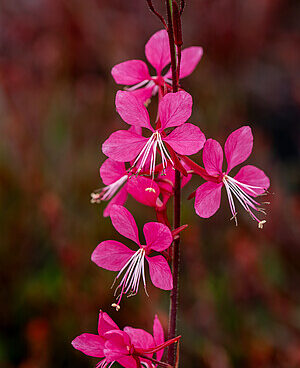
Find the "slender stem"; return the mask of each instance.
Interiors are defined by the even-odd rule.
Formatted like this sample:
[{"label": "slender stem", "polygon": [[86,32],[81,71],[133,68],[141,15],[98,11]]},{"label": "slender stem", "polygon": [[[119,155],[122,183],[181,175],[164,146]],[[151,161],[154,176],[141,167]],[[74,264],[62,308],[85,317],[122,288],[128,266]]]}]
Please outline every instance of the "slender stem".
[{"label": "slender stem", "polygon": [[[168,339],[172,339],[176,336],[177,322],[178,294],[179,272],[180,248],[180,236],[179,235],[174,239],[172,247],[172,264],[173,284],[173,288],[170,295],[169,326]],[[169,41],[171,61],[172,81],[173,92],[178,92],[178,78],[176,58],[172,18],[172,0],[166,0],[167,16],[168,26],[167,30],[168,30]],[[180,227],[181,203],[181,180],[180,173],[177,169],[175,172],[174,201],[174,224],[173,222],[174,229]],[[168,347],[168,356],[167,360],[168,364],[174,366],[176,357],[175,354],[175,347],[174,344]]]},{"label": "slender stem", "polygon": [[154,7],[151,0],[146,0],[148,4],[149,8],[160,20],[164,26],[166,29],[167,27],[165,20],[162,15],[157,12]]}]

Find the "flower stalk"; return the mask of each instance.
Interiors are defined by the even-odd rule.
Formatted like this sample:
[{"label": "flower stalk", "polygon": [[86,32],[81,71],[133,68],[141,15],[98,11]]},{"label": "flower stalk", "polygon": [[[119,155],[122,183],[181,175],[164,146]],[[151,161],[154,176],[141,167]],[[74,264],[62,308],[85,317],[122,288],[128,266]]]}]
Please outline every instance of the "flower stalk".
[{"label": "flower stalk", "polygon": [[[180,235],[178,234],[174,240],[171,250],[172,271],[173,281],[173,288],[170,295],[169,320],[168,339],[172,339],[176,336],[177,324],[177,319],[179,288],[179,277],[180,255]],[[178,92],[178,83],[180,68],[180,59],[176,62],[176,55],[174,35],[174,27],[173,23],[174,17],[172,0],[166,0],[167,16],[167,28],[169,40],[171,62],[172,78],[172,89],[173,93]],[[174,199],[174,206],[173,223],[174,229],[179,228],[181,224],[181,180],[180,171],[176,169],[175,172]],[[176,357],[175,354],[175,345],[170,345],[168,349],[168,355],[167,360],[168,364],[174,366]],[[180,39],[181,37],[181,33],[180,16],[178,16],[176,20],[178,24],[175,27],[180,30]],[[180,49],[181,45],[177,47]]]}]

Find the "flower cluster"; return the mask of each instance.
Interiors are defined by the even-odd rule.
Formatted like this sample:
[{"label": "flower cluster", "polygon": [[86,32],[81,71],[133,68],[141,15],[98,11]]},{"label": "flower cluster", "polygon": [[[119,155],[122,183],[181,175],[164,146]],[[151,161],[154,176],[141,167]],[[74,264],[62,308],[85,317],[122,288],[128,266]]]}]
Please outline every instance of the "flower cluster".
[{"label": "flower cluster", "polygon": [[[122,367],[133,368],[138,367],[141,363],[149,368],[155,367],[162,357],[164,349],[170,345],[178,341],[180,337],[165,342],[163,328],[157,316],[155,316],[153,327],[153,336],[144,330],[130,327],[125,327],[122,331],[117,325],[109,316],[108,314],[100,310],[98,322],[98,334],[83,333],[75,338],[72,342],[73,347],[78,350],[89,356],[101,359],[95,368],[105,368],[110,367],[117,361]],[[153,357],[156,353],[156,359]]]},{"label": "flower cluster", "polygon": [[[103,215],[109,217],[117,232],[137,245],[135,250],[120,242],[113,240],[105,240],[98,245],[92,254],[91,259],[97,266],[117,273],[114,279],[116,301],[111,305],[119,311],[121,301],[124,295],[133,296],[137,294],[141,282],[147,295],[147,269],[153,285],[163,290],[171,290],[173,286],[173,276],[168,262],[171,254],[170,249],[173,241],[184,226],[171,231],[167,210],[169,200],[174,196],[175,184],[175,170],[180,172],[182,188],[194,177],[204,181],[189,197],[195,197],[195,213],[202,218],[208,218],[215,214],[220,206],[222,187],[226,191],[232,216],[237,225],[238,203],[262,229],[266,220],[259,217],[259,213],[265,213],[257,197],[265,194],[271,183],[263,171],[252,165],[243,166],[234,177],[229,175],[232,169],[248,159],[253,147],[253,138],[250,126],[243,126],[230,134],[225,143],[224,150],[228,168],[223,170],[223,151],[220,144],[215,139],[207,139],[198,126],[188,122],[192,114],[193,100],[191,95],[180,87],[177,92],[172,92],[171,69],[163,75],[163,70],[171,62],[168,34],[166,30],[161,30],[153,35],[147,43],[145,49],[146,58],[156,71],[155,77],[150,75],[146,64],[140,60],[132,60],[121,63],[112,68],[112,75],[117,84],[126,85],[125,89],[117,92],[115,100],[116,110],[124,122],[129,125],[129,129],[114,131],[102,145],[102,152],[108,157],[100,168],[100,176],[105,186],[92,193],[91,202],[96,203],[109,201]],[[82,334],[73,341],[73,346],[84,353],[102,359],[97,367],[111,367],[115,361],[125,367],[138,367],[142,364],[148,367],[166,364],[160,361],[164,348],[178,341],[180,337],[164,342],[162,326],[156,316],[154,321],[153,336],[143,330],[126,327],[122,332],[106,313],[100,312],[98,328],[98,335]],[[157,222],[146,223],[143,229],[144,241],[140,240],[138,228],[132,214],[124,207],[128,194],[141,204],[152,207],[156,214]],[[178,79],[184,78],[192,73],[202,56],[203,51],[201,47],[188,47],[180,53]],[[151,122],[147,108],[151,98],[158,93],[158,109],[155,121]],[[197,154],[202,150],[202,166],[187,156]]]}]

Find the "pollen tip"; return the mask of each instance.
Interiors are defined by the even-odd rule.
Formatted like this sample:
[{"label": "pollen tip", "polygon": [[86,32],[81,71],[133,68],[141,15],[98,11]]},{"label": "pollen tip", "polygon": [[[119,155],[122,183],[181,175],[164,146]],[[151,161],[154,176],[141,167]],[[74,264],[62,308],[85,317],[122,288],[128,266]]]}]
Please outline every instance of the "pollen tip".
[{"label": "pollen tip", "polygon": [[263,220],[258,223],[258,227],[259,229],[263,229],[263,226],[266,222],[266,220]]},{"label": "pollen tip", "polygon": [[151,187],[149,187],[144,190],[148,192],[152,192],[156,193],[155,189]]},{"label": "pollen tip", "polygon": [[120,310],[120,305],[115,303],[114,302],[111,306],[115,308],[117,312],[118,311]]}]

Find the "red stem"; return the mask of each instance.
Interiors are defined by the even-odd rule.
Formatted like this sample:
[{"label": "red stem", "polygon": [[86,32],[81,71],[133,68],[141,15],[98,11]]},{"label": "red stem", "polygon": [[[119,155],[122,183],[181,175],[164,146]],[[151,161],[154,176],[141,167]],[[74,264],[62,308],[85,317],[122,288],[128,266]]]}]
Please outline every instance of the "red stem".
[{"label": "red stem", "polygon": [[[172,251],[172,264],[173,284],[173,288],[170,295],[169,325],[168,335],[168,339],[172,339],[176,336],[177,322],[178,294],[179,272],[180,246],[180,235],[173,240]],[[180,71],[180,65],[176,65],[176,55],[174,39],[171,4],[170,0],[166,0],[167,16],[168,27],[167,28],[169,39],[170,53],[171,59],[172,81],[173,92],[178,92],[178,78],[177,67]],[[174,202],[174,221],[173,225],[175,229],[180,227],[181,207],[181,177],[179,171],[175,170]],[[168,349],[168,355],[167,360],[168,364],[174,366],[175,362],[175,346],[171,345]]]}]

